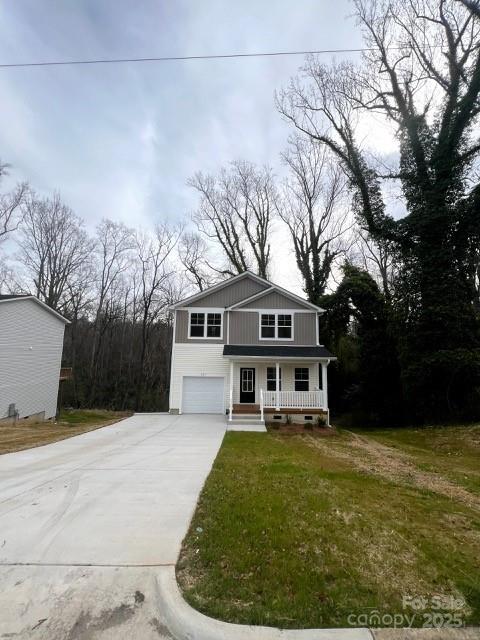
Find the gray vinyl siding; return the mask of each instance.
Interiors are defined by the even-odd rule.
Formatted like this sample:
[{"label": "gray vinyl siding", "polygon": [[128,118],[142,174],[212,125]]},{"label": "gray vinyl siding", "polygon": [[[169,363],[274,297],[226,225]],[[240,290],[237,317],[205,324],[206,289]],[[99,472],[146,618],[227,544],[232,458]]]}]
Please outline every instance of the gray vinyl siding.
[{"label": "gray vinyl siding", "polygon": [[260,340],[259,335],[259,324],[260,314],[255,312],[230,311],[230,344],[247,345],[266,345],[270,344],[281,345],[316,345],[317,341],[316,335],[316,328],[317,316],[316,312],[308,313],[294,313],[294,340]]},{"label": "gray vinyl siding", "polygon": [[[189,331],[188,321],[189,315],[188,310],[176,310],[176,321],[175,342],[179,344],[183,343],[198,344],[217,344],[221,345],[227,343],[228,325],[230,317],[229,344],[258,344],[313,345],[317,344],[316,331],[317,315],[315,311],[304,313],[309,310],[300,303],[295,301],[279,292],[274,291],[256,299],[241,307],[241,309],[292,310],[302,310],[302,313],[296,313],[294,317],[294,340],[259,340],[259,314],[252,311],[233,311],[223,313],[223,336],[222,340],[210,339],[192,339],[188,337]],[[188,305],[192,309],[225,308],[244,300],[269,287],[249,277],[245,277]]]},{"label": "gray vinyl siding", "polygon": [[175,343],[210,344],[224,344],[226,341],[227,328],[226,323],[226,314],[223,312],[223,339],[191,339],[188,337],[189,331],[188,323],[189,313],[185,310],[176,310]]},{"label": "gray vinyl siding", "polygon": [[273,291],[250,302],[242,306],[242,308],[247,309],[306,309],[304,305],[296,302],[290,298],[276,291]]},{"label": "gray vinyl siding", "polygon": [[53,417],[56,412],[64,331],[64,323],[33,300],[26,300],[5,301],[0,303],[0,419],[8,416],[8,405],[14,402],[21,418],[45,411],[45,418]]},{"label": "gray vinyl siding", "polygon": [[220,307],[225,308],[243,300],[263,290],[268,288],[268,285],[259,282],[248,277],[242,279],[224,287],[221,289],[205,296],[188,305],[191,307]]}]

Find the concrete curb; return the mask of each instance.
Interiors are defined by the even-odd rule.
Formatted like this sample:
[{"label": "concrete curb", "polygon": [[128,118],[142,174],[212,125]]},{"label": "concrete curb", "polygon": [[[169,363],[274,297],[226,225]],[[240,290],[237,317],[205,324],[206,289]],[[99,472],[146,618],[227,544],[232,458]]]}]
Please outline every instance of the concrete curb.
[{"label": "concrete curb", "polygon": [[181,594],[176,581],[175,566],[161,567],[157,574],[158,601],[162,617],[169,631],[176,640],[373,640],[373,634],[365,628],[329,629],[283,630],[276,628],[234,624],[223,622],[207,617],[194,609],[186,603]]}]

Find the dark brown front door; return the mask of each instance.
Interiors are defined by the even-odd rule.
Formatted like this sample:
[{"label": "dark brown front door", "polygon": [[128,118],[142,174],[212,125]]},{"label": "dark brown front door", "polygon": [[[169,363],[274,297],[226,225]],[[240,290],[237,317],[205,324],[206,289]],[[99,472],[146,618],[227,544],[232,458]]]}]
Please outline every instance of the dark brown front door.
[{"label": "dark brown front door", "polygon": [[255,368],[240,368],[240,403],[255,404]]}]

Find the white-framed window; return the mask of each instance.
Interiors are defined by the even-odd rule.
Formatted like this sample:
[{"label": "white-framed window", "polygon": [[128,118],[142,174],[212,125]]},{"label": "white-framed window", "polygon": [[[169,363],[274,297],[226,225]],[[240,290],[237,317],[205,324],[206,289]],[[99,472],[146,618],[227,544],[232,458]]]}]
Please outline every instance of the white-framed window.
[{"label": "white-framed window", "polygon": [[[276,367],[267,367],[267,391],[276,391]],[[283,390],[282,389],[282,371],[279,367],[279,391]]]},{"label": "white-framed window", "polygon": [[265,340],[293,340],[293,314],[289,313],[266,312],[260,314],[260,339]]},{"label": "white-framed window", "polygon": [[295,391],[309,391],[309,367],[300,367],[295,369],[295,375],[294,379],[295,385]]},{"label": "white-framed window", "polygon": [[223,339],[223,313],[220,311],[203,311],[189,311],[189,338],[194,339]]}]

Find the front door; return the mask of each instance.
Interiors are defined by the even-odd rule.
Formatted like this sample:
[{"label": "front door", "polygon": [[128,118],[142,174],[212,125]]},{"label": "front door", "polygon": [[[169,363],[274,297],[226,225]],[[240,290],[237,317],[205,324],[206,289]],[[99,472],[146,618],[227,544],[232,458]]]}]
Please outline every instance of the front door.
[{"label": "front door", "polygon": [[240,403],[255,404],[255,368],[240,368]]}]

